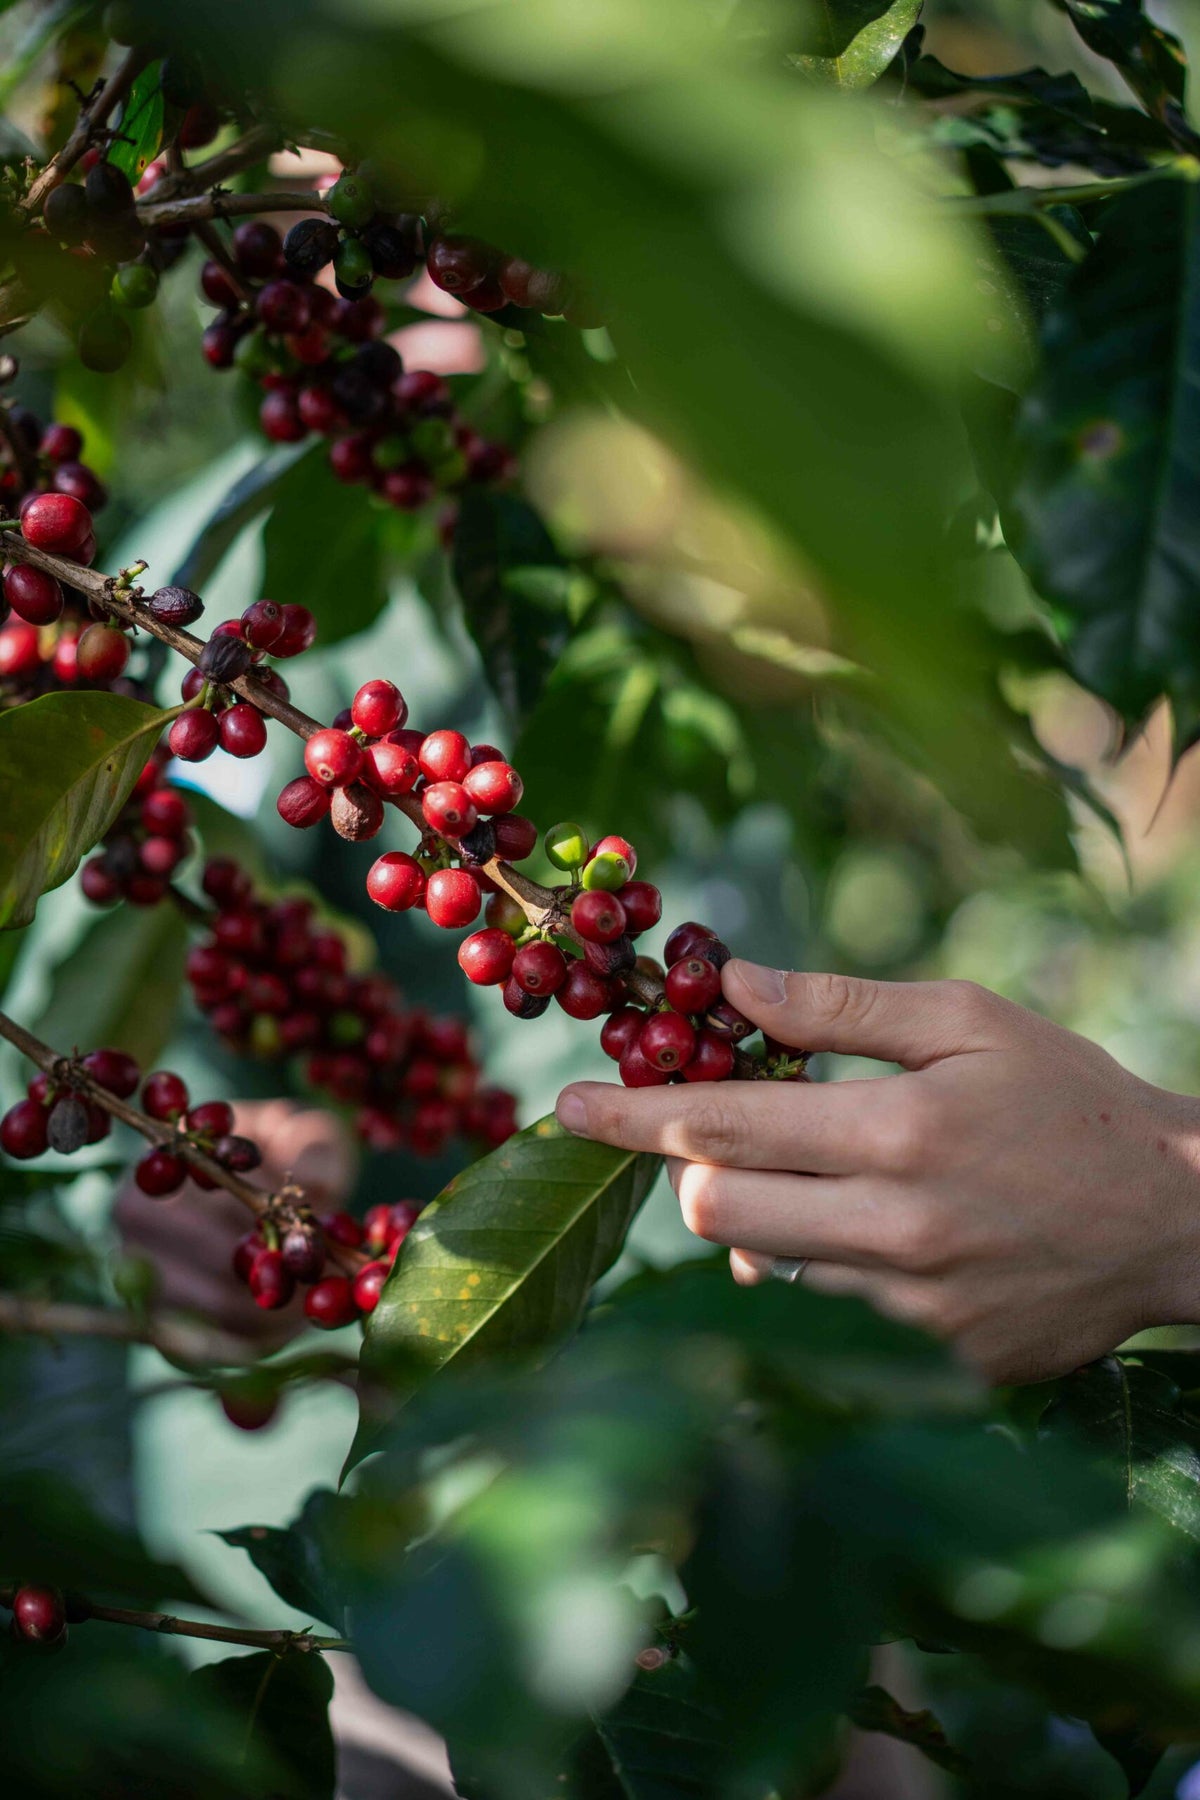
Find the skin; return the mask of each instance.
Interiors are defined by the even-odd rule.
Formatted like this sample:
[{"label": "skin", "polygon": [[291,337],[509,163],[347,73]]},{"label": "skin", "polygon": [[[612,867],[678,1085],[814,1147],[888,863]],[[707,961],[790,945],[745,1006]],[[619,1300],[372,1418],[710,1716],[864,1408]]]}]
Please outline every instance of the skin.
[{"label": "skin", "polygon": [[729,1248],[733,1277],[746,1286],[769,1277],[776,1257],[813,1259],[799,1279],[820,1292],[859,1295],[882,1312],[938,1335],[990,1382],[1028,1383],[1067,1373],[1149,1326],[1200,1321],[1200,1101],[1153,1087],[1120,1067],[1104,1049],[970,982],[882,983],[833,975],[786,973],[734,959],[722,971],[725,997],[772,1037],[791,1047],[860,1055],[900,1064],[902,1072],[877,1079],[824,1083],[727,1083],[628,1090],[603,1083],[575,1083],[559,1097],[558,1118],[567,1130],[618,1146],[665,1155],[686,1225],[701,1238]]}]

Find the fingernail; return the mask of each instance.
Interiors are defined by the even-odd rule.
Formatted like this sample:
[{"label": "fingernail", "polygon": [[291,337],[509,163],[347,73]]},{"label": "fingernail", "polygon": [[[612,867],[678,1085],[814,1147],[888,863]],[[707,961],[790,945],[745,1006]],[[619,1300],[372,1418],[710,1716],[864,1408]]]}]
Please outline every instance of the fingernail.
[{"label": "fingernail", "polygon": [[786,997],[785,973],[777,969],[744,961],[738,959],[735,964],[738,976],[754,997],[763,1004],[776,1005],[782,1003]]},{"label": "fingernail", "polygon": [[581,1097],[569,1091],[560,1096],[556,1109],[556,1115],[559,1123],[566,1130],[576,1135],[584,1135],[586,1131],[587,1117],[587,1106]]}]

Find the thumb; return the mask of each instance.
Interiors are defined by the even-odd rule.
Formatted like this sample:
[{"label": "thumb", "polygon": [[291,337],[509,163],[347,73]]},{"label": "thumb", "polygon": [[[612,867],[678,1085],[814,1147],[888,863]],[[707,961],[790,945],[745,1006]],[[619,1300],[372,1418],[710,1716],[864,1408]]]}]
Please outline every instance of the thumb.
[{"label": "thumb", "polygon": [[980,1049],[995,1041],[997,1022],[1006,1003],[973,983],[953,980],[909,983],[889,983],[825,973],[787,972],[733,958],[721,971],[725,997],[765,1032],[790,1047],[813,1052],[832,1051],[894,1061],[911,1070],[962,1052]]}]

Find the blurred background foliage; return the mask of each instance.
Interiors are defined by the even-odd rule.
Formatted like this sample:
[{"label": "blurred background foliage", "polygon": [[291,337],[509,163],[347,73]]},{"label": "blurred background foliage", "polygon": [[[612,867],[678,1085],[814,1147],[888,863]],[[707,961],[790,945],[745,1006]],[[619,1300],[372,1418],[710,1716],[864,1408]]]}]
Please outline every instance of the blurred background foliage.
[{"label": "blurred background foliage", "polygon": [[[1039,312],[1062,293],[1073,263],[1060,238],[1016,220],[1012,240],[940,216],[933,194],[970,191],[962,163],[1020,135],[1005,93],[978,130],[955,100],[927,120],[891,73],[869,99],[835,90],[883,74],[919,9],[906,6],[847,69],[805,9],[745,0],[724,6],[496,5],[464,18],[451,6],[203,1],[168,25],[295,121],[345,128],[362,148],[453,195],[465,227],[588,274],[613,310],[613,331],[443,321],[457,399],[470,418],[520,448],[519,494],[479,505],[450,562],[434,536],[326,479],[321,450],[264,450],[246,394],[199,359],[198,255],[167,279],[124,371],[89,374],[45,315],[20,334],[22,399],[80,426],[110,493],[97,567],[133,560],[202,588],[214,622],[264,592],[314,609],[320,645],[288,674],[299,706],[328,719],[371,673],[398,680],[415,718],[514,747],[533,815],[630,835],[672,918],[700,917],[757,960],[905,979],[964,974],[1087,1034],[1148,1080],[1192,1092],[1200,1079],[1200,775],[1153,683],[1124,703],[1095,662],[1072,675],[1060,593],[1036,595],[997,527],[1012,411],[1037,371]],[[865,1672],[860,1643],[913,1631],[925,1649],[892,1649],[889,1677],[916,1705],[933,1702],[971,1773],[911,1775],[914,1793],[1106,1797],[1126,1791],[1118,1765],[1077,1720],[1143,1675],[1149,1710],[1172,1738],[1198,1716],[1192,1514],[1121,1533],[1109,1491],[1071,1462],[1030,1501],[1027,1406],[998,1420],[918,1343],[848,1308],[733,1293],[707,1268],[655,1283],[696,1253],[660,1184],[630,1234],[612,1318],[541,1375],[435,1388],[317,1535],[352,1604],[370,1685],[457,1738],[462,1792],[529,1794],[570,1754],[574,1793],[610,1796],[621,1735],[643,1703],[732,1760],[625,1792],[751,1794],[791,1771],[793,1793],[816,1791],[838,1754],[828,1715]],[[339,1384],[300,1387],[265,1435],[242,1435],[151,1351],[4,1349],[5,1486],[29,1471],[68,1471],[197,1587],[192,1604],[307,1625],[312,1592],[263,1575],[207,1531],[250,1521],[284,1527],[312,1488],[333,1489],[354,1424],[353,1396]],[[523,1122],[547,1112],[565,1078],[605,1072],[593,1038],[555,1011],[525,1028],[458,979],[453,944],[421,918],[368,916],[362,880],[373,853],[284,830],[272,799],[300,762],[282,732],[261,759],[191,768],[205,851],[233,849],[274,884],[301,880],[374,939],[380,962],[418,1003],[469,1009],[490,1073],[519,1092]],[[95,916],[68,885],[43,899],[35,924],[0,941],[4,1007],[56,1045],[111,1043],[180,1070],[196,1090],[258,1101],[280,1093],[280,1073],[223,1056],[179,992],[184,926],[164,910]],[[924,50],[968,83],[1042,65],[1124,105],[1123,84],[1048,0],[927,0]],[[112,1205],[120,1141],[93,1170],[37,1195],[36,1233],[0,1212],[6,1278],[86,1297],[111,1292],[122,1267]],[[181,1710],[176,1662],[107,1649],[54,1703],[120,1718],[134,1677],[145,1684],[141,1749],[169,1755],[162,1718],[193,1717],[205,1748],[174,1742],[162,1792],[185,1793],[189,1754],[231,1795],[287,1774],[222,1767],[226,1695]],[[46,43],[72,9],[25,3],[0,16],[10,119],[32,140],[57,113]],[[646,1628],[687,1591],[725,1625],[715,1644],[700,1621],[662,1686],[599,1723]],[[455,1165],[366,1153],[345,1196],[350,1206],[437,1193]],[[455,1518],[450,1550],[415,1570],[399,1556],[418,1522]],[[726,1684],[727,1715],[714,1726],[688,1683],[691,1645]],[[713,1449],[708,1434],[732,1398],[770,1426]],[[462,1616],[478,1620],[478,1663],[430,1655]],[[1144,1791],[1189,1794],[1186,1751],[1170,1752]],[[1195,10],[1162,1],[1153,17],[1200,49]],[[631,1577],[618,1548],[640,1535],[671,1546]],[[399,300],[409,329],[427,331],[429,290]],[[1120,1704],[1101,1728],[1136,1768]],[[1019,1483],[1023,1540],[1006,1537],[1006,1500]],[[489,583],[486,549],[504,543],[510,579]],[[429,1445],[471,1440],[430,1477]],[[1193,1430],[1167,1431],[1190,1480]],[[21,1685],[11,1717],[45,1705]],[[979,1655],[937,1655],[946,1636]]]}]

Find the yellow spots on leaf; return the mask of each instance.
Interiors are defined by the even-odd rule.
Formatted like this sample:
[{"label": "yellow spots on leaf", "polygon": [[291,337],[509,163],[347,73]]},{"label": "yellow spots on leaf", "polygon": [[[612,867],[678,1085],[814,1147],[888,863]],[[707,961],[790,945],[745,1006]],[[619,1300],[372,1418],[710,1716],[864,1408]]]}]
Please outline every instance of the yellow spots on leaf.
[{"label": "yellow spots on leaf", "polygon": [[473,1288],[479,1286],[481,1277],[478,1272],[472,1272],[467,1278],[467,1285]]}]

